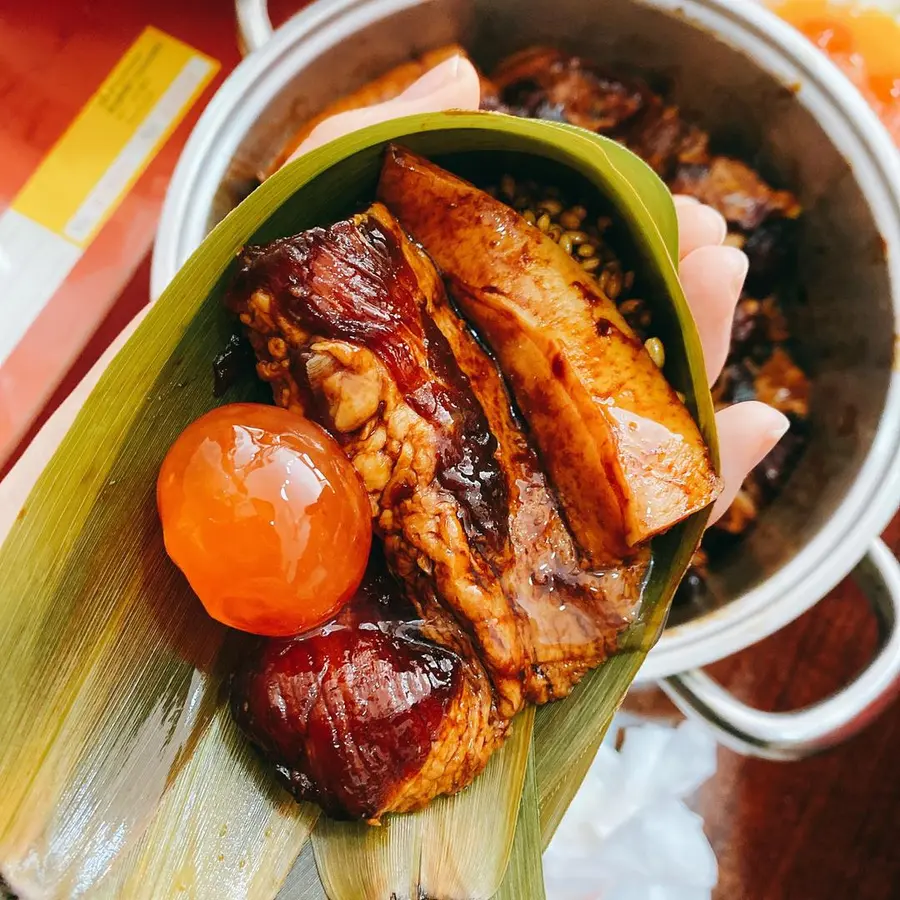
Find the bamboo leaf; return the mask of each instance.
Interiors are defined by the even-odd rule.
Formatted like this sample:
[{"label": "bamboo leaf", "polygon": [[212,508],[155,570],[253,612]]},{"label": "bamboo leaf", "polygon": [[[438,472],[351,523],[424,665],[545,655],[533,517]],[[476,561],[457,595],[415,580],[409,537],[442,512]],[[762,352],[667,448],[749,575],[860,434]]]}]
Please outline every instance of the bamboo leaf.
[{"label": "bamboo leaf", "polygon": [[546,847],[585,776],[612,720],[643,660],[645,654],[638,652],[618,654],[580,684],[564,704],[551,704],[540,709],[535,731],[535,763],[540,815],[541,847]]},{"label": "bamboo leaf", "polygon": [[104,878],[114,858],[128,849],[146,827],[177,763],[202,734],[215,708],[221,674],[216,663],[225,629],[205,616],[183,578],[165,557],[155,507],[155,474],[166,444],[201,410],[209,405],[209,358],[221,341],[218,312],[210,305],[195,316],[197,302],[155,308],[125,353],[117,358],[87,402],[77,422],[34,489],[0,553],[0,647],[4,661],[0,681],[4,695],[14,700],[0,708],[0,734],[16,736],[0,746],[0,850],[4,876],[13,887],[47,896],[79,897]]},{"label": "bamboo leaf", "polygon": [[328,900],[318,874],[311,841],[307,841],[304,846],[291,871],[278,894],[275,900]]},{"label": "bamboo leaf", "polygon": [[329,900],[343,900],[350,897],[360,900],[381,900],[388,897],[403,900],[417,896],[418,870],[418,851],[421,846],[422,822],[416,815],[387,816],[382,826],[374,827],[359,823],[338,822],[323,817],[312,835],[312,845],[319,876]]},{"label": "bamboo leaf", "polygon": [[[215,657],[222,635],[217,627],[195,628],[196,602],[168,573],[142,556],[143,542],[121,558],[99,548],[91,552],[87,534],[73,552],[80,566],[78,575],[52,586],[43,608],[35,602],[39,597],[27,590],[31,557],[15,552],[21,544],[13,543],[8,556],[26,561],[9,571],[21,591],[21,604],[4,604],[2,644],[4,651],[3,694],[12,700],[0,712],[0,733],[13,737],[0,747],[0,781],[6,786],[0,798],[0,855],[6,880],[26,895],[33,890],[52,896],[78,897],[106,872],[113,859],[147,824],[179,755],[204,728],[212,711]],[[157,592],[171,601],[165,613],[146,601]],[[143,521],[135,520],[132,531],[146,538]]]},{"label": "bamboo leaf", "polygon": [[[439,798],[419,813],[387,817],[383,826],[336,822],[323,817],[313,833],[312,843],[320,876],[329,900],[417,900],[420,896],[454,900],[488,900],[500,887],[511,851],[530,749],[534,710],[529,708],[515,719],[511,736],[489,762],[483,774],[468,788],[453,797]],[[528,900],[530,893],[519,893],[520,900]]]},{"label": "bamboo leaf", "polygon": [[534,741],[529,753],[518,816],[512,854],[501,886],[493,900],[517,900],[528,897],[538,900],[544,900],[545,896],[541,857],[543,849],[541,841],[540,810],[535,765]]},{"label": "bamboo leaf", "polygon": [[[513,721],[513,733],[504,746],[472,787],[452,798],[445,798],[424,810],[423,849],[420,864],[420,885],[425,897],[489,898],[499,889],[512,850],[531,750],[534,718],[534,708],[527,708]],[[533,896],[529,888],[517,895],[524,900]],[[489,830],[472,825],[483,821],[490,823]]]},{"label": "bamboo leaf", "polygon": [[143,900],[160,900],[184,896],[222,900],[252,900],[272,897],[278,892],[320,813],[311,804],[299,804],[275,784],[233,722],[226,704],[222,702],[192,754],[179,771],[137,848],[116,874],[109,896]]}]

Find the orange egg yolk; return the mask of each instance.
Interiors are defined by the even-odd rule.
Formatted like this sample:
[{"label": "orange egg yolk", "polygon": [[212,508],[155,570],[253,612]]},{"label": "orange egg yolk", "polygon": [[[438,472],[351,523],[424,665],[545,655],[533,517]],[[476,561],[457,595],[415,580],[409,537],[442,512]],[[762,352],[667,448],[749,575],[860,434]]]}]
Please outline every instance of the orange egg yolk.
[{"label": "orange egg yolk", "polygon": [[183,572],[211,617],[235,628],[263,635],[284,636],[306,631],[332,618],[358,587],[365,571],[371,544],[371,515],[368,499],[356,472],[336,442],[316,424],[288,410],[257,404],[233,404],[216,409],[191,424],[178,438],[163,462],[157,485],[157,499],[167,553]]},{"label": "orange egg yolk", "polygon": [[823,0],[772,0],[770,5],[777,14],[798,29],[832,59],[848,76],[880,117],[900,147],[900,22],[885,11],[861,4],[839,4]]}]

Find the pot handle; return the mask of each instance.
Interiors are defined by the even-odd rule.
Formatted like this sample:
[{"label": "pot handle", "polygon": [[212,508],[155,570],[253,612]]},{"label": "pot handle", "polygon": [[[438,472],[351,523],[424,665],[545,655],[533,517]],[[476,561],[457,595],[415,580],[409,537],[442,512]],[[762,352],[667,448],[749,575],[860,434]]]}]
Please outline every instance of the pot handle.
[{"label": "pot handle", "polygon": [[241,52],[245,56],[262,47],[271,38],[274,31],[268,10],[267,0],[235,0],[235,12],[237,21],[238,41]]},{"label": "pot handle", "polygon": [[660,686],[683,714],[703,719],[723,744],[743,754],[777,760],[800,759],[841,743],[867,726],[893,699],[900,687],[900,565],[891,551],[880,539],[876,539],[853,573],[866,595],[879,622],[881,640],[880,647],[873,660],[848,686],[826,699],[801,710],[777,713],[756,710],[740,702],[701,670],[688,671],[661,681]]}]

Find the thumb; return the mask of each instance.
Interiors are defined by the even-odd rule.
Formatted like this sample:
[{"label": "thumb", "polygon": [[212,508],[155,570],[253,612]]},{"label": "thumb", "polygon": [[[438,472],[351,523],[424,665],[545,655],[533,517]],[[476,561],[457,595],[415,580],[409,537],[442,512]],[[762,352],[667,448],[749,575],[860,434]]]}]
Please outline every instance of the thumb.
[{"label": "thumb", "polygon": [[320,123],[290,157],[290,161],[337,138],[370,125],[382,123],[408,115],[457,109],[476,110],[480,103],[480,82],[478,74],[471,62],[462,56],[454,56],[431,69],[395,98],[369,107],[339,113]]}]

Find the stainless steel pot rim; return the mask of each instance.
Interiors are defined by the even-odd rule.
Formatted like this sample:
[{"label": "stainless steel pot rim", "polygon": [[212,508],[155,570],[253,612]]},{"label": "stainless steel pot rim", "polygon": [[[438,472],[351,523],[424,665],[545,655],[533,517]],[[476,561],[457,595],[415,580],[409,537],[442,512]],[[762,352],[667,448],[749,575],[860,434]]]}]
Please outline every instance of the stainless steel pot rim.
[{"label": "stainless steel pot rim", "polygon": [[[716,611],[666,631],[639,674],[642,680],[656,679],[728,656],[775,632],[817,602],[853,568],[893,515],[900,500],[900,375],[894,373],[876,438],[854,483],[829,522],[790,562],[759,586]],[[418,5],[419,0],[318,0],[277,31],[263,50],[248,57],[234,72],[205,111],[179,162],[165,203],[153,261],[151,291],[157,296],[206,234],[208,211],[237,145],[285,82],[307,61],[318,57],[360,28],[390,13]],[[900,156],[880,122],[851,84],[820,52],[774,15],[753,3],[728,0],[638,0],[642,5],[670,11],[738,47],[785,85],[800,84],[799,100],[810,108],[833,143],[850,162],[890,253],[888,258],[895,323],[900,319]]]},{"label": "stainless steel pot rim", "polygon": [[[877,435],[852,487],[828,523],[790,562],[760,585],[720,609],[682,625],[667,629],[638,676],[643,680],[653,680],[725,657],[767,637],[809,609],[849,573],[894,515],[900,502],[900,376],[895,368]],[[688,17],[700,6],[706,14],[701,19],[727,41],[729,32],[739,28],[743,32],[742,49],[747,52],[746,39],[753,38],[752,58],[787,85],[800,84],[799,99],[812,110],[831,140],[853,165],[855,176],[873,211],[874,217],[887,247],[895,326],[900,322],[900,155],[882,124],[849,81],[812,44],[763,7],[750,3],[732,3],[727,0],[698,0],[685,4],[669,0],[653,0],[653,6],[683,10]]]}]

